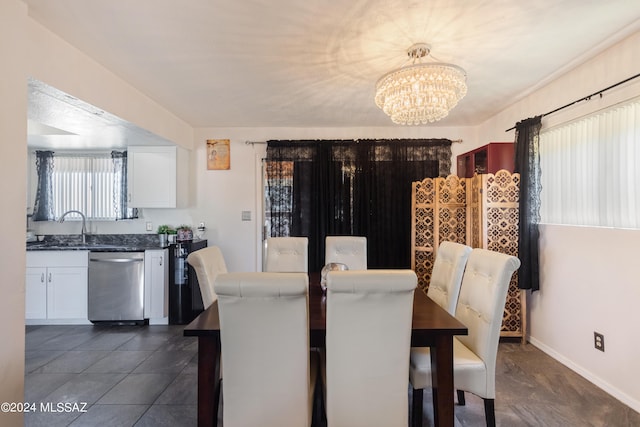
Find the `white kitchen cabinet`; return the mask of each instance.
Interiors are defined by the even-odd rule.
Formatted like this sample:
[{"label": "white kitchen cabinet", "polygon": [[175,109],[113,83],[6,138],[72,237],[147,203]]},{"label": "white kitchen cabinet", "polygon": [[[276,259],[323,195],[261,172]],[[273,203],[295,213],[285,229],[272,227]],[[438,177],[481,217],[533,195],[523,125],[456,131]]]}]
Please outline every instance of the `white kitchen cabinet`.
[{"label": "white kitchen cabinet", "polygon": [[25,315],[26,319],[47,319],[47,269],[44,267],[27,267],[26,272],[25,305]]},{"label": "white kitchen cabinet", "polygon": [[88,251],[35,251],[27,253],[25,312],[25,319],[36,321],[31,323],[87,323],[88,293],[87,279],[88,269]]},{"label": "white kitchen cabinet", "polygon": [[87,319],[88,303],[88,283],[87,276],[88,270],[84,267],[48,267],[47,302],[47,319]]},{"label": "white kitchen cabinet", "polygon": [[169,208],[186,207],[188,203],[188,151],[176,146],[128,146],[128,178],[129,206],[133,208]]},{"label": "white kitchen cabinet", "polygon": [[144,317],[150,319],[150,323],[168,323],[168,249],[145,250],[145,292]]}]

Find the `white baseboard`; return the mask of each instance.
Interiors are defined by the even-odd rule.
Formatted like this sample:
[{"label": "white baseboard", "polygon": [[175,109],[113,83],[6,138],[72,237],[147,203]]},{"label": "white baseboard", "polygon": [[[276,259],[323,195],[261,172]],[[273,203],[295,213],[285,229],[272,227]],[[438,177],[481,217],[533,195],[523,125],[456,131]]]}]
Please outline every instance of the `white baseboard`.
[{"label": "white baseboard", "polygon": [[571,360],[567,358],[533,337],[529,336],[528,341],[537,348],[575,372],[623,403],[637,412],[640,412],[640,402],[607,382],[596,376],[586,369],[576,364]]}]

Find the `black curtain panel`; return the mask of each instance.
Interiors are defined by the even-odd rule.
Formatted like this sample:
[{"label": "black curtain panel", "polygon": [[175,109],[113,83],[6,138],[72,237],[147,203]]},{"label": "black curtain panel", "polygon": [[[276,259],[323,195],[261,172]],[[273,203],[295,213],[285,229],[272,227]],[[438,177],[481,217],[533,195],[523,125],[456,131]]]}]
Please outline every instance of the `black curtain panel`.
[{"label": "black curtain panel", "polygon": [[51,221],[55,220],[54,216],[52,175],[54,167],[54,151],[36,151],[37,186],[37,190],[34,205],[32,219],[34,221]]},{"label": "black curtain panel", "polygon": [[128,182],[127,178],[128,160],[127,151],[112,151],[111,154],[114,170],[114,188],[118,189],[114,193],[114,198],[113,202],[117,220],[133,219],[138,218],[138,208],[128,208]]},{"label": "black curtain panel", "polygon": [[418,140],[348,140],[326,141],[268,141],[266,165],[267,174],[266,197],[267,236],[305,236],[309,238],[309,271],[320,271],[324,263],[324,243],[326,235],[350,235],[367,237],[368,264],[370,268],[409,268],[411,244],[411,183],[429,177],[448,176],[451,166],[451,141],[444,139],[422,139]]},{"label": "black curtain panel", "polygon": [[521,266],[518,272],[518,280],[519,288],[524,289],[539,290],[539,231],[538,226],[540,219],[540,193],[542,189],[540,179],[541,175],[539,157],[539,134],[541,126],[541,115],[521,121],[516,124],[515,149],[515,172],[520,173],[519,206],[519,244],[518,249]]}]

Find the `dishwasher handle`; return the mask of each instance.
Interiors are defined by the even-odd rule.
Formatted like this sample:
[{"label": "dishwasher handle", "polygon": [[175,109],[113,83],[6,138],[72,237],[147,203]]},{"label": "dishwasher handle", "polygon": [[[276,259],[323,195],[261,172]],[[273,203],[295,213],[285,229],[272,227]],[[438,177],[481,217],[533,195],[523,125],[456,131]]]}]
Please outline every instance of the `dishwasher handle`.
[{"label": "dishwasher handle", "polygon": [[114,263],[130,263],[143,262],[143,259],[125,258],[106,258],[104,259],[90,258],[91,263],[92,262]]}]

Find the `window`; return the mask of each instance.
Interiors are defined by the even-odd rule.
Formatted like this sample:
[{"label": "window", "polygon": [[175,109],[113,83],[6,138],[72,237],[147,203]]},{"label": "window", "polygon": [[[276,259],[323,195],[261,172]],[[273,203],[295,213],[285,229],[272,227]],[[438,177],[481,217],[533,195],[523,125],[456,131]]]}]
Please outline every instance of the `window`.
[{"label": "window", "polygon": [[640,107],[640,100],[635,100],[545,131],[540,133],[540,156],[542,192],[541,197],[541,222],[548,223],[625,228],[640,228],[640,167]]},{"label": "window", "polygon": [[[87,219],[100,220],[117,220],[137,217],[135,210],[126,208],[126,153],[94,153],[93,154],[40,152],[36,152],[38,173],[38,184],[33,220],[56,220],[69,210],[77,210],[83,212]],[[69,214],[68,219],[80,218],[79,214]]]},{"label": "window", "polygon": [[267,234],[264,238],[279,236],[291,236],[290,226],[293,208],[293,175],[294,161],[265,161],[265,180],[266,184],[265,193],[265,230]]}]

